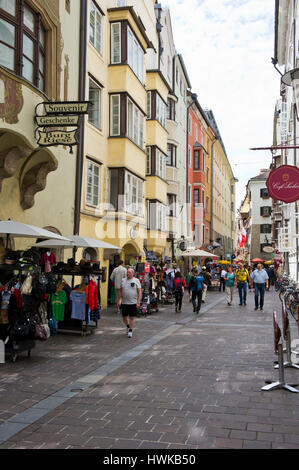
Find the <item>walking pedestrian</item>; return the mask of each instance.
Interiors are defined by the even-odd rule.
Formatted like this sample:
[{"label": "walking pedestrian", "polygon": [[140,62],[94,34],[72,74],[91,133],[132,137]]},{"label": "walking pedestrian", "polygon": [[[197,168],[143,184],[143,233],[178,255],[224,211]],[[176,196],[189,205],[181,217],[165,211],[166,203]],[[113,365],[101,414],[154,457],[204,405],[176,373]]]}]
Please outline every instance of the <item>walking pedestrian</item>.
[{"label": "walking pedestrian", "polygon": [[230,305],[232,304],[234,290],[235,280],[235,275],[233,269],[232,265],[228,266],[228,270],[225,275],[224,280],[225,278],[225,284],[226,296],[227,304]]},{"label": "walking pedestrian", "polygon": [[250,281],[249,276],[248,270],[240,263],[237,268],[235,272],[235,284],[238,289],[239,295],[239,299],[240,301],[239,306],[246,305],[247,291],[247,283]]},{"label": "walking pedestrian", "polygon": [[227,271],[225,267],[221,267],[223,268],[220,268],[220,283],[219,290],[221,293],[221,289],[224,293],[226,284],[225,280],[225,276],[227,272]]},{"label": "walking pedestrian", "polygon": [[130,339],[132,336],[138,309],[139,309],[140,305],[141,299],[142,294],[140,281],[134,275],[134,271],[131,267],[127,271],[127,276],[122,281],[121,288],[121,292],[122,302],[121,306],[123,321],[127,328],[127,335]]},{"label": "walking pedestrian", "polygon": [[251,278],[253,281],[255,293],[255,310],[258,310],[259,305],[260,307],[260,311],[263,311],[264,299],[265,291],[268,285],[269,278],[267,273],[260,262],[259,264],[258,262],[257,269],[255,269],[251,275]]},{"label": "walking pedestrian", "polygon": [[123,266],[123,260],[119,260],[118,266],[113,270],[111,275],[110,278],[113,283],[113,286],[115,290],[116,295],[116,299],[117,313],[120,313],[121,293],[122,280],[126,277],[127,273],[127,269]]},{"label": "walking pedestrian", "polygon": [[175,305],[175,312],[181,313],[179,312],[181,312],[183,295],[184,295],[184,289],[186,286],[186,282],[183,278],[180,272],[176,272],[174,281],[174,285]]},{"label": "walking pedestrian", "polygon": [[206,266],[203,266],[202,269],[202,274],[204,278],[204,286],[205,286],[203,290],[202,297],[202,303],[205,303],[206,295],[208,288],[211,284],[211,274],[207,271]]},{"label": "walking pedestrian", "polygon": [[268,286],[269,284],[268,291],[270,291],[271,290],[271,286],[274,286],[275,280],[275,274],[274,267],[275,266],[271,265],[268,272],[269,282]]},{"label": "walking pedestrian", "polygon": [[192,295],[193,312],[199,313],[201,306],[202,298],[202,294],[204,281],[204,277],[200,274],[199,275],[196,269],[196,276],[191,277],[189,283],[192,294]]}]

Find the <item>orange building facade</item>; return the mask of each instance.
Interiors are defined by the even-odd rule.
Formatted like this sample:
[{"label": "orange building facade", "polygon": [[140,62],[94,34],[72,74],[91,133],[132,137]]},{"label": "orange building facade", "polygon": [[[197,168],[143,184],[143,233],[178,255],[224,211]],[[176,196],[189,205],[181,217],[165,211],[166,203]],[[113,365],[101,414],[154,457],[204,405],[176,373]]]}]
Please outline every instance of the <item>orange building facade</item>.
[{"label": "orange building facade", "polygon": [[210,187],[209,180],[211,172],[210,167],[210,156],[208,150],[208,141],[207,132],[209,124],[197,100],[196,100],[189,110],[188,125],[188,190],[189,230],[192,230],[194,246],[200,247],[210,242],[210,220],[207,216],[210,212]]}]

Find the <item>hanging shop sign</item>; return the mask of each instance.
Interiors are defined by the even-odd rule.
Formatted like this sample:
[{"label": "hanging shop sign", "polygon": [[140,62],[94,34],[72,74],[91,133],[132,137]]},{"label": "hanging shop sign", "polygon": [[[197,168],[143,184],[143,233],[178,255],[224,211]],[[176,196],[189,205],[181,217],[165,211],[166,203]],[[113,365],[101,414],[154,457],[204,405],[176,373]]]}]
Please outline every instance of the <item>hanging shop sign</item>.
[{"label": "hanging shop sign", "polygon": [[37,143],[41,146],[45,146],[45,147],[57,145],[72,146],[78,144],[77,134],[77,130],[71,131],[59,131],[55,130],[55,131],[44,132],[38,130],[39,137]]},{"label": "hanging shop sign", "polygon": [[46,102],[42,103],[44,107],[45,112],[48,114],[86,114],[88,111],[88,107],[90,103],[89,101],[75,102],[63,101],[65,102]]},{"label": "hanging shop sign", "polygon": [[270,172],[270,173],[266,182],[270,197],[277,200],[282,201],[286,203],[290,203],[299,200],[299,170],[296,166],[286,165],[282,165]]},{"label": "hanging shop sign", "polygon": [[[42,147],[47,147],[59,145],[68,146],[70,147],[70,153],[73,153],[72,148],[74,145],[78,145],[78,133],[79,121],[81,116],[88,113],[88,109],[91,102],[87,101],[64,101],[62,102],[46,102],[40,103],[36,106],[35,115],[35,121],[38,126],[35,131],[35,135],[38,145]],[[42,114],[38,114],[39,107],[43,107],[43,111]],[[75,128],[71,130],[66,130],[67,127]]]},{"label": "hanging shop sign", "polygon": [[272,253],[274,252],[274,248],[272,247],[273,246],[267,245],[263,247],[262,250],[263,252],[268,253]]},{"label": "hanging shop sign", "polygon": [[36,116],[35,118],[36,124],[40,127],[57,127],[61,126],[66,127],[71,127],[78,126],[79,120],[79,115],[64,115],[60,116]]}]

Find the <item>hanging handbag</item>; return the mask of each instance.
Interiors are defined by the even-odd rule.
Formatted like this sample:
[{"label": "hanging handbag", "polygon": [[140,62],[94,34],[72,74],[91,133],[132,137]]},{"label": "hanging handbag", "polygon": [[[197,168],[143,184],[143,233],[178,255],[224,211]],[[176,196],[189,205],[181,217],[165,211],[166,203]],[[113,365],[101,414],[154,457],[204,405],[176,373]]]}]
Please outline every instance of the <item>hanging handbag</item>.
[{"label": "hanging handbag", "polygon": [[37,324],[35,324],[35,330],[34,339],[44,341],[48,339],[48,336],[46,331],[43,325]]}]

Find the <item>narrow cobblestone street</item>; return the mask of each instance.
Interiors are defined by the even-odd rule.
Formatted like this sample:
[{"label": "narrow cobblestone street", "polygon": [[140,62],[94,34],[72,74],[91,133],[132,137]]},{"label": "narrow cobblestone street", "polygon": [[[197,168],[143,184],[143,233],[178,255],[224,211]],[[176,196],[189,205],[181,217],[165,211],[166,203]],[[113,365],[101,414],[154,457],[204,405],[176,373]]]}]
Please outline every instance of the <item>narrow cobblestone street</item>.
[{"label": "narrow cobblestone street", "polygon": [[[264,312],[254,311],[253,293],[249,294],[248,305],[240,307],[235,290],[233,306],[227,306],[224,294],[210,291],[198,317],[194,314],[186,296],[182,314],[174,313],[174,306],[161,307],[159,312],[145,318],[138,318],[133,338],[128,340],[120,317],[112,309],[104,312],[95,335],[85,337],[59,334],[44,343],[37,343],[30,359],[23,353],[15,362],[1,365],[0,388],[0,448],[5,449],[118,449],[276,449],[299,448],[299,403],[297,394],[279,390],[266,392],[260,391],[266,380],[278,381],[278,371],[273,368],[276,358],[274,353],[272,313],[275,309],[281,326],[281,305],[276,292],[266,293]],[[286,383],[299,384],[298,370],[285,369]],[[296,322],[290,318],[292,337],[298,338]]]}]

